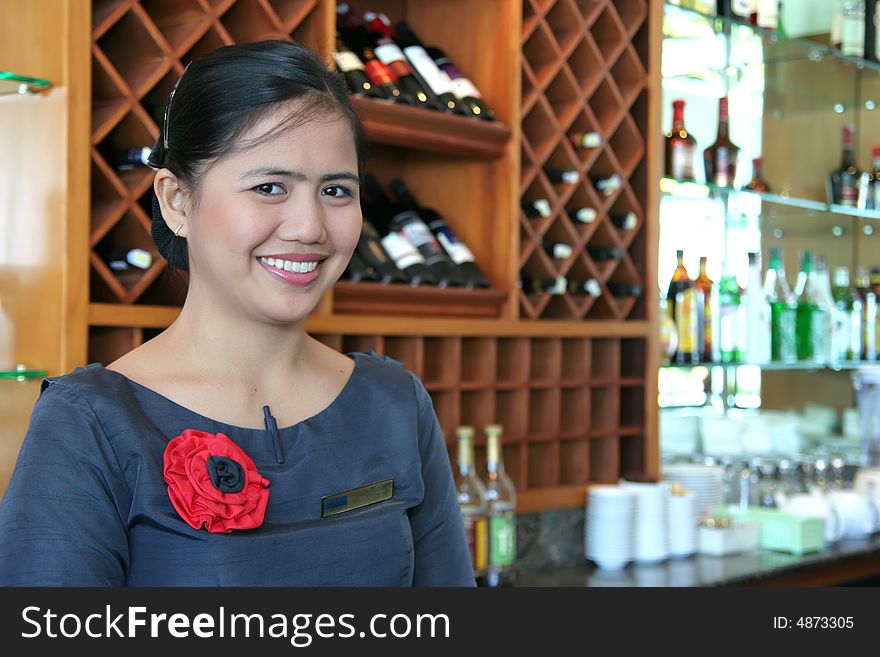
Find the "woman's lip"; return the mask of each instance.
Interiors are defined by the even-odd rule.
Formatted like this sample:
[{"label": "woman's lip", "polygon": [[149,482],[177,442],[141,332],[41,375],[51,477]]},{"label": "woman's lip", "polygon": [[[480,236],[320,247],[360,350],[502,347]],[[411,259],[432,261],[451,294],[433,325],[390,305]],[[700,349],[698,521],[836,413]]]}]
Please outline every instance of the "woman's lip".
[{"label": "woman's lip", "polygon": [[308,286],[316,280],[322,269],[323,259],[318,262],[315,269],[307,273],[298,273],[284,270],[273,267],[267,264],[258,258],[257,260],[268,273],[275,278],[287,284],[302,287]]}]

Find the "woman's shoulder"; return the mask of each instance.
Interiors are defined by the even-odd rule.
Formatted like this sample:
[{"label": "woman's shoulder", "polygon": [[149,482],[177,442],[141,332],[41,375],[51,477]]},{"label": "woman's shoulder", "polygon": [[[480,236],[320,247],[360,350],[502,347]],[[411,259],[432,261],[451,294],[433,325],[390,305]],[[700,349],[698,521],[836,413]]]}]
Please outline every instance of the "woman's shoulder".
[{"label": "woman's shoulder", "polygon": [[108,408],[117,407],[125,402],[126,397],[129,392],[123,378],[116,373],[107,369],[100,363],[95,362],[84,366],[77,367],[66,374],[44,378],[41,383],[38,405],[50,404],[54,401],[61,401],[88,409],[92,413],[97,415]]}]

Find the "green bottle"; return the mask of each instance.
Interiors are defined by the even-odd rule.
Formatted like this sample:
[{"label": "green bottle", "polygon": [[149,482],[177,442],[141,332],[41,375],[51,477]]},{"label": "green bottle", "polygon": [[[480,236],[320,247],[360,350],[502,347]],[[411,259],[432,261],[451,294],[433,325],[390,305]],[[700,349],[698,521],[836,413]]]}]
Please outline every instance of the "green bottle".
[{"label": "green bottle", "polygon": [[798,360],[814,362],[820,364],[825,362],[828,351],[826,342],[828,333],[826,325],[828,314],[819,289],[819,282],[814,267],[814,260],[812,251],[804,251],[802,255],[802,263],[797,282],[796,293],[797,306],[796,311],[796,343]]},{"label": "green bottle", "polygon": [[744,308],[742,304],[742,291],[735,276],[727,274],[722,276],[718,284],[719,325],[720,361],[726,363],[733,363],[742,362],[744,351],[743,341],[747,333],[744,319]]},{"label": "green bottle", "polygon": [[770,250],[770,263],[765,275],[763,290],[770,304],[771,310],[771,360],[775,362],[784,362],[789,363],[797,361],[796,330],[796,304],[793,295],[786,278],[781,249],[774,248]]}]

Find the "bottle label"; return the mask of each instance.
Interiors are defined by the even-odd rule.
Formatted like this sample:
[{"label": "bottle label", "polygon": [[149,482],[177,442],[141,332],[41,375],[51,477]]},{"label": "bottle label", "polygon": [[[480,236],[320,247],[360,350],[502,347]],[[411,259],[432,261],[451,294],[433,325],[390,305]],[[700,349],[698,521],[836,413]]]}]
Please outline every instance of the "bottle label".
[{"label": "bottle label", "polygon": [[858,191],[856,183],[856,178],[852,176],[844,176],[841,182],[841,196],[840,201],[841,205],[856,207],[857,204],[858,196]]},{"label": "bottle label", "polygon": [[376,46],[373,51],[376,57],[384,64],[389,65],[393,62],[400,61],[406,62],[404,54],[396,44],[392,43],[384,43],[384,44]]},{"label": "bottle label", "polygon": [[492,516],[489,522],[489,540],[490,552],[489,561],[492,566],[509,566],[514,563],[516,551],[516,542],[515,519],[511,517],[499,516]]},{"label": "bottle label", "polygon": [[458,99],[462,99],[470,97],[478,99],[481,98],[480,92],[468,78],[461,77],[451,79],[452,92]]},{"label": "bottle label", "polygon": [[379,85],[395,82],[396,77],[389,67],[378,60],[371,60],[365,63],[364,69],[373,83]]},{"label": "bottle label", "polygon": [[861,304],[857,303],[854,307],[848,314],[848,327],[847,331],[849,335],[848,353],[846,357],[852,360],[857,360],[861,358],[862,348],[862,342],[861,319],[862,319]]},{"label": "bottle label", "polygon": [[686,142],[673,142],[671,149],[671,162],[672,170],[670,173],[673,178],[686,180],[690,180],[694,179],[693,164],[693,150]]},{"label": "bottle label", "polygon": [[464,526],[473,569],[475,575],[479,575],[486,571],[488,563],[488,522],[485,516],[467,514],[463,514]]},{"label": "bottle label", "polygon": [[733,182],[729,180],[729,155],[727,147],[722,146],[717,148],[715,156],[715,163],[716,167],[715,178],[715,184],[724,187],[728,186]]},{"label": "bottle label", "polygon": [[354,52],[346,51],[338,51],[333,54],[338,69],[344,72],[348,72],[358,70],[364,70],[364,65]]},{"label": "bottle label", "polygon": [[792,362],[797,360],[796,337],[796,314],[794,309],[781,302],[773,302],[771,306],[771,353],[773,361],[782,362]]},{"label": "bottle label", "polygon": [[719,341],[721,351],[727,354],[731,354],[738,350],[738,333],[739,323],[738,319],[739,307],[731,304],[721,305],[720,312]]},{"label": "bottle label", "polygon": [[439,241],[451,259],[456,265],[460,265],[466,262],[475,262],[475,256],[465,244],[459,241],[449,228],[445,227],[441,227],[437,229],[436,236]]},{"label": "bottle label", "polygon": [[390,257],[400,270],[404,270],[414,264],[424,264],[425,260],[412,243],[400,233],[393,231],[381,239],[381,243]]},{"label": "bottle label", "polygon": [[438,95],[452,92],[452,85],[449,77],[444,71],[440,70],[424,49],[420,46],[409,46],[404,49],[405,53],[410,62],[433,92]]}]

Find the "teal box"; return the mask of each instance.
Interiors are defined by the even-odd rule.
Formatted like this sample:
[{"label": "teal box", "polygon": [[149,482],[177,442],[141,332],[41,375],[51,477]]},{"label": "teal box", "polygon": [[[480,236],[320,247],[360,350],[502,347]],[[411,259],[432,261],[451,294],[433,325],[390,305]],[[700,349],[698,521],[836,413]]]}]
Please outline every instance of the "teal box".
[{"label": "teal box", "polygon": [[824,550],[826,546],[825,539],[825,524],[823,519],[816,517],[803,517],[774,508],[752,507],[745,509],[735,506],[725,506],[714,509],[712,515],[717,518],[725,518],[757,522],[760,526],[759,547],[763,549],[790,553],[799,555]]}]

